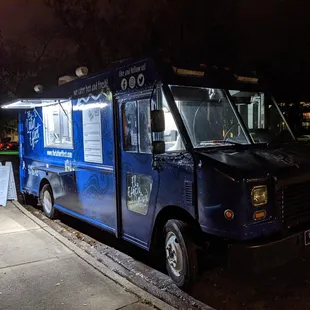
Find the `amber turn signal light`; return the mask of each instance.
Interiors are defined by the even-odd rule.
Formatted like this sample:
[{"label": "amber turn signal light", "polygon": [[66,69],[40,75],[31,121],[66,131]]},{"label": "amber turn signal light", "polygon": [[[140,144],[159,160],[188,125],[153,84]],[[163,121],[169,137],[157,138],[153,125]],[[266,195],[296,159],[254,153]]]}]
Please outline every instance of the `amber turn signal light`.
[{"label": "amber turn signal light", "polygon": [[262,210],[254,212],[253,216],[254,220],[261,220],[265,218],[266,216],[266,212],[265,210]]},{"label": "amber turn signal light", "polygon": [[225,209],[224,215],[226,219],[231,220],[234,218],[234,212],[231,210],[227,209],[226,211]]}]

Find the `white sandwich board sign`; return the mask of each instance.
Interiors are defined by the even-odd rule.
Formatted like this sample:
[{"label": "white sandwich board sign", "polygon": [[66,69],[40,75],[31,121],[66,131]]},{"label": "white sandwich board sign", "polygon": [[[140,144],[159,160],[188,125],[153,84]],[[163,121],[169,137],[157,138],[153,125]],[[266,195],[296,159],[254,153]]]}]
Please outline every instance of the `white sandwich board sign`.
[{"label": "white sandwich board sign", "polygon": [[17,200],[17,196],[16,187],[13,170],[12,163],[10,162],[6,162],[4,166],[0,163],[0,206],[6,206],[7,202],[7,200]]},{"label": "white sandwich board sign", "polygon": [[13,171],[13,167],[11,162],[6,162],[5,165],[7,167],[9,167],[10,171],[9,181],[8,194],[7,200],[17,200],[17,194],[15,180]]},{"label": "white sandwich board sign", "polygon": [[0,165],[0,205],[2,206],[6,206],[7,202],[8,192],[9,183],[10,169],[9,167]]}]

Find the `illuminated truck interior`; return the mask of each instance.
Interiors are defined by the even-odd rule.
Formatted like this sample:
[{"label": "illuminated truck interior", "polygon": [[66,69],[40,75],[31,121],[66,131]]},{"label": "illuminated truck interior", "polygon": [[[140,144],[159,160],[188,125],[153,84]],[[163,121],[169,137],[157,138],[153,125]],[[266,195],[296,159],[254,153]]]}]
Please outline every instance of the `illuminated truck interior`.
[{"label": "illuminated truck interior", "polygon": [[[293,141],[294,137],[291,132],[276,105],[269,96],[262,92],[248,92],[233,90],[226,91],[219,89],[203,88],[179,86],[170,86],[171,90],[173,94],[177,107],[191,139],[194,148],[198,148],[213,147],[236,144],[248,144],[267,143],[279,141]],[[184,147],[170,111],[169,110],[166,102],[164,100],[165,122],[166,124],[165,139],[167,151],[180,150]]]}]

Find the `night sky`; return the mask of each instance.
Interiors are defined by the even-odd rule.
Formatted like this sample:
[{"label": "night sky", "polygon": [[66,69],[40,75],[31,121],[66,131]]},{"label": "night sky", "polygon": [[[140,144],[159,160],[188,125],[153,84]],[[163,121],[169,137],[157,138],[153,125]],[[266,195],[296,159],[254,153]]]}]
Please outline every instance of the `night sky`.
[{"label": "night sky", "polygon": [[37,25],[42,24],[52,25],[54,19],[51,13],[44,5],[41,1],[37,0],[0,0],[0,28],[4,37],[19,37],[24,34],[28,32],[30,27],[35,24]]},{"label": "night sky", "polygon": [[[245,57],[249,53],[255,57],[263,60],[272,57],[294,57],[298,49],[303,58],[305,55],[310,56],[308,33],[309,27],[308,7],[306,1],[291,1],[275,0],[271,1],[261,0],[238,0],[236,4],[235,12],[231,12],[236,15],[238,32],[234,39],[240,41],[240,54],[245,53]],[[35,25],[53,25],[54,18],[50,10],[39,0],[0,0],[0,29],[5,37],[19,37],[29,31],[29,28]],[[117,1],[122,1],[126,4],[126,0],[114,0]],[[243,41],[244,49],[241,45]],[[208,14],[206,10],[206,19]],[[196,0],[197,3],[201,1]]]},{"label": "night sky", "polygon": [[[310,40],[308,35],[310,27],[310,20],[308,16],[308,6],[307,1],[301,1],[297,0],[293,1],[275,0],[271,1],[263,0],[236,0],[232,12],[234,16],[234,24],[230,27],[236,30],[231,35],[231,41],[223,44],[226,54],[230,53],[231,44],[234,44],[233,52],[237,52],[239,59],[249,61],[255,65],[263,63],[272,65],[270,71],[275,71],[269,75],[280,73],[278,75],[285,79],[288,84],[292,81],[297,83],[304,91],[306,86],[310,81],[308,77],[308,72],[310,69]],[[27,40],[27,36],[31,34],[31,28],[38,26],[51,26],[51,29],[55,23],[55,19],[51,11],[39,0],[0,0],[0,28],[4,37],[21,40]],[[195,0],[190,4],[201,3],[206,3],[205,15],[208,19],[208,0]],[[219,0],[223,5],[223,9],[225,4],[225,0]],[[123,1],[126,6],[127,0],[113,0],[116,1]],[[106,1],[102,0],[103,7]],[[298,83],[305,83],[302,86]]]},{"label": "night sky", "polygon": [[[309,19],[307,11],[308,6],[306,1],[291,1],[275,0],[271,1],[261,0],[240,0],[236,2],[236,11],[232,13],[237,15],[238,25],[240,33],[239,38],[247,42],[254,43],[254,38],[257,44],[252,44],[244,49],[248,52],[254,53],[257,57],[257,49],[261,52],[260,57],[263,59],[270,56],[271,51],[282,54],[292,50],[292,45],[303,54],[309,45],[308,39]],[[39,0],[0,0],[0,28],[4,36],[11,36],[16,37],[25,33],[33,25],[43,25],[41,24],[53,25],[54,19],[50,10]],[[123,1],[126,5],[126,0],[114,0],[117,1]],[[206,19],[208,14],[206,10]],[[306,43],[306,46],[300,45]],[[263,49],[262,45],[266,46]]]}]

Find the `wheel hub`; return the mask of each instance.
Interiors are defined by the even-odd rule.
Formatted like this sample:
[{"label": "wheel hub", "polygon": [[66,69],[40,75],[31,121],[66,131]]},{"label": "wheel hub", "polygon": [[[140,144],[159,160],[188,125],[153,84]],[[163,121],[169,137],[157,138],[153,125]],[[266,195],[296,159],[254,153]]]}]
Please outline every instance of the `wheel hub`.
[{"label": "wheel hub", "polygon": [[171,270],[176,276],[180,276],[183,270],[183,256],[182,252],[181,247],[176,236],[173,232],[169,232],[166,237],[166,244],[165,248],[166,252],[166,258]]},{"label": "wheel hub", "polygon": [[48,213],[50,213],[52,209],[52,200],[50,195],[48,191],[45,191],[43,197],[43,206]]}]

